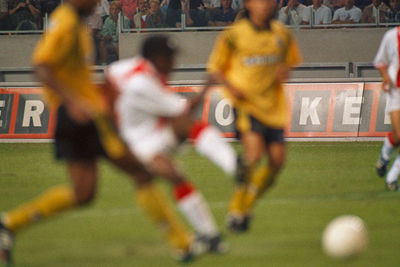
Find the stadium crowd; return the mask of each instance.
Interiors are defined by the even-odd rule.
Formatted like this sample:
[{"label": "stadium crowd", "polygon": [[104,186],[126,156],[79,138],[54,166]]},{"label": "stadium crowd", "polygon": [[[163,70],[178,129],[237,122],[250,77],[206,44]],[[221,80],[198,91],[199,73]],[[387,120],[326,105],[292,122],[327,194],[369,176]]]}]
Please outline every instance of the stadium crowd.
[{"label": "stadium crowd", "polygon": [[[124,28],[155,28],[182,27],[182,14],[185,14],[185,25],[194,27],[209,26],[227,26],[241,16],[243,5],[243,0],[123,0],[117,1],[101,0],[94,15],[89,20],[89,25],[96,33],[105,32],[116,42],[118,37],[111,26],[117,26],[118,12],[122,13]],[[400,22],[400,0],[277,0],[279,11],[276,17],[283,23],[289,25],[324,24],[376,23],[378,18],[380,23],[393,23]],[[43,29],[43,20],[45,16],[50,14],[63,0],[0,0],[0,30],[36,30]]]},{"label": "stadium crowd", "polygon": [[[93,14],[87,20],[87,25],[91,29],[95,44],[95,60],[97,65],[108,64],[118,60],[118,20],[121,16],[121,28],[128,29],[173,28],[184,26],[188,27],[228,26],[243,16],[243,0],[123,0],[117,1],[101,0]],[[302,25],[343,24],[378,23],[400,23],[400,0],[278,0],[278,11],[275,17],[286,25],[294,26]],[[44,29],[45,19],[63,0],[0,0],[0,31],[32,31]]]}]

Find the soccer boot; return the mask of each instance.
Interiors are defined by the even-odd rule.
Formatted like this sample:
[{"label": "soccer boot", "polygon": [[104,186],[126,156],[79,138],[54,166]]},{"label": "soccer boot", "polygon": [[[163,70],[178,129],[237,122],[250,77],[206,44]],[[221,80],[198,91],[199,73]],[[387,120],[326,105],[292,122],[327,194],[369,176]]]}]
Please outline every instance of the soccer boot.
[{"label": "soccer boot", "polygon": [[190,246],[186,251],[178,251],[174,256],[174,258],[178,261],[183,263],[187,263],[192,261],[197,257],[207,252],[208,251],[209,245],[205,240],[203,237],[196,237]]},{"label": "soccer boot", "polygon": [[221,235],[217,235],[213,237],[202,236],[198,236],[196,239],[198,243],[202,244],[202,248],[207,252],[213,253],[217,253],[221,254],[226,253],[229,249],[229,245],[225,242],[222,239]]},{"label": "soccer boot", "polygon": [[249,215],[245,216],[238,216],[230,215],[230,213],[227,217],[226,224],[228,229],[232,231],[232,232],[239,233],[245,232],[249,230],[250,222],[251,218]]},{"label": "soccer boot", "polygon": [[229,251],[229,244],[223,241],[221,235],[218,235],[214,237],[208,239],[209,247],[208,246],[208,251],[214,253],[223,254]]},{"label": "soccer boot", "polygon": [[189,250],[190,251],[176,253],[173,257],[179,262],[183,263],[187,263],[191,262],[194,258],[194,257],[193,253]]},{"label": "soccer boot", "polygon": [[390,160],[386,160],[381,157],[380,157],[376,163],[376,169],[377,173],[380,177],[384,177],[386,173],[388,165],[389,165]]},{"label": "soccer boot", "polygon": [[398,182],[396,181],[390,183],[386,183],[386,190],[389,191],[399,191],[399,189]]},{"label": "soccer boot", "polygon": [[11,252],[13,245],[13,236],[10,230],[9,230],[5,227],[1,221],[0,222],[0,260],[8,266],[12,266],[12,256]]}]

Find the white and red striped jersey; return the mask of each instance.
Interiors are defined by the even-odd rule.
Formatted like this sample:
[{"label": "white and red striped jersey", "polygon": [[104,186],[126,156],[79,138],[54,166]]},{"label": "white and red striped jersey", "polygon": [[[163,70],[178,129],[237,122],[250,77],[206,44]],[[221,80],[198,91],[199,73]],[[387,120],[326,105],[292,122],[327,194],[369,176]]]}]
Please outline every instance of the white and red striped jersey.
[{"label": "white and red striped jersey", "polygon": [[392,84],[399,88],[400,86],[399,60],[400,54],[400,45],[399,47],[400,39],[400,27],[396,27],[386,32],[383,37],[379,48],[374,60],[375,67],[380,67],[384,66],[387,67],[387,71],[390,78],[392,82]]},{"label": "white and red striped jersey", "polygon": [[176,116],[184,112],[186,106],[185,99],[176,94],[167,91],[164,77],[155,69],[151,62],[141,57],[136,57],[130,59],[122,60],[112,64],[108,67],[105,74],[107,79],[119,92],[115,105],[115,109],[118,119],[120,131],[124,139],[134,143],[139,142],[155,131],[165,126],[166,118]]}]

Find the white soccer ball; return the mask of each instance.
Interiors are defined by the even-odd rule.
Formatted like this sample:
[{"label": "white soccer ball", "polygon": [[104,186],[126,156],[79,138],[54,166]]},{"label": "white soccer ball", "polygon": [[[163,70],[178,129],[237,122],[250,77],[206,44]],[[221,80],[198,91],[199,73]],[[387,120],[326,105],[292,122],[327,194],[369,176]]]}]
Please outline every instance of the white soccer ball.
[{"label": "white soccer ball", "polygon": [[366,250],[369,242],[368,237],[368,233],[365,225],[362,219],[357,216],[351,215],[343,215],[332,220],[326,227],[323,233],[322,240],[322,246],[325,253],[329,256],[333,258],[342,260],[343,259],[353,258],[353,257],[357,256]]}]

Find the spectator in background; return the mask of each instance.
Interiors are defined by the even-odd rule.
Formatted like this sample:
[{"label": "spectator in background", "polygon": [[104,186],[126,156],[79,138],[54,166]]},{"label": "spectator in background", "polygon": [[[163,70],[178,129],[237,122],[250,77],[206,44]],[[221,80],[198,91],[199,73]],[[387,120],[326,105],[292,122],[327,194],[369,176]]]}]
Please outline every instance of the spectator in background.
[{"label": "spectator in background", "polygon": [[159,0],[150,0],[149,6],[150,4],[149,15],[147,21],[147,27],[150,28],[163,28],[167,27],[166,21],[166,17],[165,13],[163,13],[161,9]]},{"label": "spectator in background", "polygon": [[[100,40],[100,48],[101,64],[109,64],[119,59],[119,51],[118,44],[119,40],[118,21],[118,17],[122,9],[118,1],[112,1],[110,5],[109,14],[110,14],[105,20],[101,31]],[[129,27],[130,22],[128,18],[124,16],[122,16],[123,23],[125,28]]]},{"label": "spectator in background", "polygon": [[204,6],[201,0],[170,0],[167,12],[167,23],[169,27],[181,27],[181,13],[184,13],[186,17],[186,26],[206,26],[206,19],[205,15]]},{"label": "spectator in background", "polygon": [[217,11],[221,6],[221,0],[202,0],[203,5],[205,14],[205,20],[208,24],[210,20],[211,21],[212,21],[212,17],[215,11]]},{"label": "spectator in background", "polygon": [[283,24],[290,25],[300,25],[302,22],[303,16],[303,12],[306,7],[306,6],[300,3],[296,0],[290,0],[288,1],[286,6],[283,6],[284,0],[281,0],[279,4],[279,13],[278,18]]},{"label": "spectator in background", "polygon": [[187,26],[199,27],[203,26],[207,26],[206,14],[204,6],[202,0],[186,0],[186,2],[189,1],[189,7],[188,5],[189,11],[189,19],[187,19]]},{"label": "spectator in background", "polygon": [[243,0],[233,0],[232,3],[232,7],[237,13],[240,9],[244,8],[244,5]]},{"label": "spectator in background", "polygon": [[181,13],[183,10],[182,6],[183,6],[180,0],[169,0],[168,7],[167,6],[166,20],[168,27],[178,27],[181,23]]},{"label": "spectator in background", "polygon": [[400,0],[390,0],[389,3],[389,8],[388,10],[384,12],[385,20],[385,22],[390,23],[400,22]]},{"label": "spectator in background", "polygon": [[149,4],[147,0],[139,0],[138,5],[138,11],[134,16],[134,24],[136,28],[146,28],[147,26],[147,20],[148,16],[150,13],[149,8]]},{"label": "spectator in background", "polygon": [[92,14],[86,18],[86,23],[91,32],[93,41],[94,43],[94,60],[96,65],[98,65],[102,62],[99,61],[101,60],[100,53],[100,33],[103,25],[103,21],[101,13],[102,9],[103,8],[100,8],[100,2]]},{"label": "spectator in background", "polygon": [[11,27],[12,30],[38,30],[38,22],[40,19],[41,10],[40,12],[40,2],[36,0],[10,0],[8,4],[8,8]]},{"label": "spectator in background", "polygon": [[364,8],[361,19],[361,23],[375,23],[377,22],[377,18],[379,15],[379,22],[385,22],[385,12],[389,10],[389,8],[386,4],[381,1],[383,0],[372,0],[371,4]]},{"label": "spectator in background", "polygon": [[160,4],[160,8],[162,12],[166,14],[167,12],[168,7],[170,0],[162,0]]},{"label": "spectator in background", "polygon": [[363,11],[366,6],[370,5],[372,1],[370,0],[355,0],[355,6],[359,7],[359,8]]},{"label": "spectator in background", "polygon": [[332,13],[330,9],[326,6],[322,4],[322,0],[313,0],[313,4],[309,6],[305,9],[303,11],[303,19],[302,24],[304,25],[308,25],[312,22],[313,25],[328,24],[330,24],[332,20]]},{"label": "spectator in background", "polygon": [[221,0],[221,7],[214,11],[211,16],[210,20],[208,23],[209,26],[227,26],[233,23],[235,19],[236,15],[236,11],[231,7],[232,5],[232,0]]},{"label": "spectator in background", "polygon": [[341,8],[335,11],[332,23],[335,24],[348,24],[359,23],[361,18],[362,12],[358,7],[354,6],[354,0],[344,0],[344,7]]},{"label": "spectator in background", "polygon": [[96,10],[95,12],[99,14],[104,22],[106,18],[110,15],[110,2],[107,0],[100,0],[98,4],[97,5]]},{"label": "spectator in background", "polygon": [[134,14],[137,12],[138,6],[138,0],[120,0],[120,1],[122,8],[123,14],[131,21],[131,25],[133,25],[134,18]]},{"label": "spectator in background", "polygon": [[344,0],[323,0],[323,2],[322,4],[330,8],[333,13],[340,8],[342,8],[344,5]]},{"label": "spectator in background", "polygon": [[109,4],[108,0],[100,0],[97,5],[93,13],[88,17],[87,16],[86,22],[88,26],[92,33],[92,37],[94,42],[94,49],[95,63],[97,64],[101,64],[100,44],[101,40],[101,32],[103,25],[104,20],[108,17],[110,8],[110,4]]},{"label": "spectator in background", "polygon": [[8,28],[8,1],[6,0],[0,0],[0,31],[7,30]]},{"label": "spectator in background", "polygon": [[61,3],[61,0],[40,0],[41,12],[44,17],[46,13],[47,14],[50,15],[55,8]]},{"label": "spectator in background", "polygon": [[207,9],[214,10],[218,9],[221,5],[221,0],[203,0],[204,7]]}]

